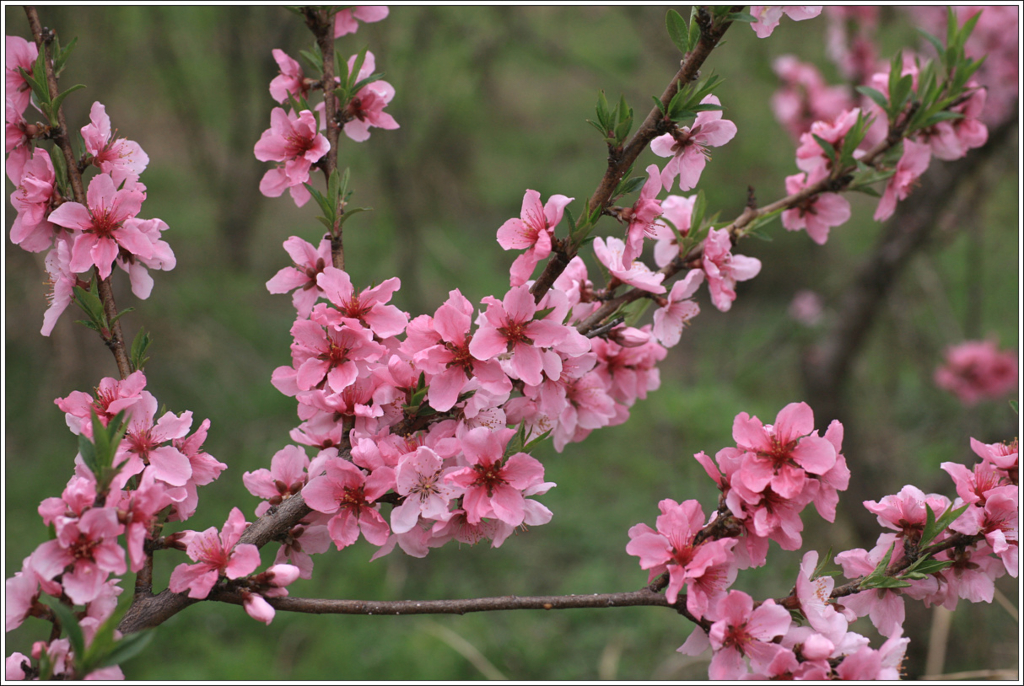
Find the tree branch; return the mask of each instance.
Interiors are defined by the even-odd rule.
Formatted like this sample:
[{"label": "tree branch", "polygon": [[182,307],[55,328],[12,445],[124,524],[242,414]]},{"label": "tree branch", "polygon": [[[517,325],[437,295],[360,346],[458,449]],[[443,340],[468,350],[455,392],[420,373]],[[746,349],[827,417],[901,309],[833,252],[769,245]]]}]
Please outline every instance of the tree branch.
[{"label": "tree branch", "polygon": [[[619,151],[615,151],[609,156],[607,171],[586,206],[589,211],[599,207],[603,211],[609,204],[611,197],[622,178],[653,139],[664,132],[661,128],[664,118],[658,107],[654,107],[629,142]],[[695,49],[686,54],[679,70],[663,92],[660,101],[665,109],[679,90],[680,83],[687,84],[699,77],[700,68],[717,45],[729,27],[731,22],[714,25],[704,10],[695,20],[701,22],[700,38]],[[577,246],[568,245],[566,241],[557,246],[541,275],[530,289],[536,302],[540,301],[575,255]],[[735,7],[732,11],[741,11],[743,7]]]}]

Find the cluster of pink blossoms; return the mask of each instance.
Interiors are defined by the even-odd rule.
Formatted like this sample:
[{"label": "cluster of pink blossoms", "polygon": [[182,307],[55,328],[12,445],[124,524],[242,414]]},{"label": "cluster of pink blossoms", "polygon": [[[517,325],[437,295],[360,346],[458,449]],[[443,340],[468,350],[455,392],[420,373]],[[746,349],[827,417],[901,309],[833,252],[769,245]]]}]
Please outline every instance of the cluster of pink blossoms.
[{"label": "cluster of pink blossoms", "polygon": [[[888,117],[881,107],[867,96],[862,96],[859,108],[841,88],[827,86],[814,68],[787,56],[776,61],[775,68],[784,83],[773,99],[773,108],[781,124],[800,139],[795,159],[802,173],[786,178],[786,192],[792,195],[831,176],[833,162],[817,142],[816,136],[828,142],[836,151],[841,150],[846,136],[862,117],[872,117],[872,123],[854,155],[858,157],[888,136]],[[941,121],[914,133],[903,142],[903,151],[885,188],[874,215],[875,221],[884,221],[893,215],[898,202],[905,199],[929,165],[933,156],[946,161],[961,159],[970,150],[984,145],[989,134],[982,120],[988,90],[977,81],[967,83],[964,100],[950,109],[961,117]],[[833,52],[852,77],[888,97],[889,63],[874,63],[874,51],[863,47],[867,38],[858,33],[856,55],[851,54],[844,23],[851,19],[870,23],[873,15],[858,16],[845,11],[835,14],[832,29]],[[850,218],[850,206],[846,199],[835,193],[822,192],[809,197],[798,206],[785,211],[782,216],[783,227],[792,231],[804,229],[816,243],[825,244],[830,228],[844,224]],[[905,52],[902,75],[911,75],[916,92],[919,57]]]},{"label": "cluster of pink blossoms", "polygon": [[[830,576],[813,576],[819,562],[817,552],[805,553],[791,597],[757,603],[745,592],[730,589],[740,570],[766,564],[769,538],[788,551],[801,547],[801,512],[811,501],[824,519],[834,521],[838,491],[845,490],[850,477],[841,449],[843,428],[834,420],[822,438],[813,429],[813,416],[807,404],[794,403],[781,410],[774,425],[767,426],[743,412],[736,417],[732,432],[738,447],[719,450],[714,462],[704,452],[694,455],[723,492],[719,509],[706,519],[698,502],[662,500],[655,530],[644,523],[630,528],[627,552],[638,557],[641,569],[649,570],[649,581],[667,574],[666,600],[676,604],[685,586],[685,609],[699,625],[678,651],[696,656],[710,647],[713,653],[709,672],[712,679],[876,680],[898,678],[908,639],[903,638],[904,596],[955,609],[958,599],[992,602],[995,579],[1007,572],[1016,577],[1018,561],[1018,444],[971,444],[982,461],[971,471],[956,462],[941,465],[954,480],[959,498],[955,501],[908,486],[878,502],[864,502],[882,526],[896,533],[882,533],[874,550],[853,549],[835,556],[846,577],[864,584],[886,558],[894,565],[927,546],[936,546],[935,560],[949,564],[904,584],[867,585],[833,598],[835,583]],[[887,640],[879,649],[871,648],[867,637],[850,630],[850,623],[865,615]],[[922,540],[931,508],[933,520],[959,506],[966,509],[931,540]],[[801,614],[807,624],[796,624],[790,612]]]},{"label": "cluster of pink blossoms", "polygon": [[[85,608],[80,623],[88,644],[100,626],[112,617],[121,589],[118,577],[129,571],[138,572],[146,565],[146,544],[159,540],[165,523],[186,520],[194,514],[198,501],[197,487],[212,483],[226,467],[202,449],[210,423],[206,419],[192,434],[192,412],[166,413],[157,420],[157,400],[145,389],[146,377],[138,370],[123,381],[105,377],[92,395],[77,391],[56,401],[73,433],[95,441],[93,420],[105,428],[122,412],[128,427],[116,449],[108,472],[94,473],[80,454],[76,457],[75,473],[60,497],[47,498],[38,506],[44,525],[52,526],[56,537],[40,545],[24,562],[20,571],[5,582],[6,631],[19,627],[28,616],[46,617],[51,610],[39,600],[43,593]],[[172,590],[186,577],[193,597],[204,597],[221,574],[233,579],[252,572],[260,561],[254,549],[230,552],[240,530],[236,521],[235,528],[222,534],[224,545],[219,552],[208,541],[212,533],[180,532],[164,537],[162,545],[187,549],[192,558],[208,565],[203,576],[179,567],[171,577]],[[253,595],[281,595],[285,584],[299,574],[281,566],[266,572],[277,574],[249,583]],[[63,639],[34,645],[32,657],[38,661],[44,652],[52,664],[71,666],[70,643]],[[29,657],[16,653],[7,659],[7,678],[26,678],[22,665],[32,666]],[[245,554],[245,572],[241,564],[210,567],[218,553],[228,558]],[[122,678],[119,667],[108,667],[92,673],[89,678]],[[253,600],[252,616],[265,621],[266,609]],[[65,674],[65,667],[57,666],[53,674]]]},{"label": "cluster of pink blossoms", "polygon": [[[322,101],[312,110],[293,111],[275,107],[271,115],[271,127],[263,133],[254,150],[256,158],[261,161],[272,161],[282,164],[267,171],[260,184],[260,192],[269,197],[279,197],[287,189],[297,205],[302,207],[311,197],[305,186],[310,180],[310,172],[330,150],[327,138],[320,132],[326,129],[325,106]],[[375,80],[361,87],[348,102],[340,102],[333,94],[336,115],[343,124],[342,130],[352,140],[362,142],[370,137],[370,128],[395,129],[400,126],[384,109],[396,95],[393,86],[383,80]],[[280,49],[274,49],[273,56],[279,67],[279,74],[269,85],[270,94],[278,103],[303,102],[316,82],[306,77],[299,62]],[[336,37],[357,31],[357,19],[367,22],[380,21],[388,15],[387,7],[367,7],[346,8],[335,15]],[[355,79],[355,84],[372,76],[376,70],[375,56],[367,50]],[[348,70],[354,70],[357,55],[348,58]],[[335,83],[341,84],[341,76],[335,76]]]},{"label": "cluster of pink blossoms", "polygon": [[41,333],[49,336],[58,318],[72,300],[74,285],[88,285],[78,277],[94,267],[100,279],[109,278],[115,264],[128,274],[134,295],[142,299],[148,298],[154,285],[148,269],[169,270],[175,266],[175,255],[161,235],[168,227],[162,220],[138,218],[147,190],[138,178],[148,163],[148,157],[136,142],[115,137],[103,104],[93,103],[89,124],[80,129],[88,162],[100,171],[89,182],[85,205],[62,195],[51,158],[45,149],[34,145],[34,137],[45,129],[42,123],[31,124],[23,117],[29,105],[31,93],[17,66],[31,72],[38,52],[36,46],[18,37],[6,36],[6,132],[7,174],[15,188],[10,200],[17,213],[11,231],[11,242],[31,252],[49,251],[45,261],[52,289]]}]

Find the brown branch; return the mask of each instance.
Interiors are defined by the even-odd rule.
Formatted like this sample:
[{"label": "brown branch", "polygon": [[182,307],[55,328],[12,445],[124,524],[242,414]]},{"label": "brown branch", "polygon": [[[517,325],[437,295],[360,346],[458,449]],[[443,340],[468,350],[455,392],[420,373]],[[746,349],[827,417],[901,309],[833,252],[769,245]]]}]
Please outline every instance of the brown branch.
[{"label": "brown branch", "polygon": [[[666,132],[664,116],[658,107],[654,107],[631,139],[620,149],[610,150],[607,169],[597,188],[587,203],[586,210],[590,212],[599,207],[602,211],[608,207],[612,195],[625,174],[654,138]],[[698,78],[700,68],[717,45],[731,24],[728,20],[716,26],[703,8],[695,19],[701,25],[700,38],[695,49],[686,54],[679,70],[669,83],[659,99],[665,109],[679,90],[680,84],[688,84]],[[575,255],[577,247],[565,241],[558,244],[544,270],[531,289],[536,301],[540,301]],[[735,7],[732,11],[741,11],[743,7]]]},{"label": "brown branch", "polygon": [[[120,321],[115,319],[117,311],[109,279],[100,279],[98,268],[96,272],[99,294],[107,321],[112,322],[110,331],[100,333],[105,343],[114,356],[120,378],[125,379],[131,372],[128,355],[123,336]],[[88,206],[86,193],[77,161],[74,156],[62,106],[56,112],[58,124],[57,129],[51,129],[51,138],[61,150],[65,158],[68,179],[71,185],[75,200],[84,206]],[[40,53],[47,56],[44,60],[47,85],[51,101],[59,95],[58,85],[53,65],[52,55],[47,54],[54,38],[53,31],[42,27],[36,8],[28,5],[25,10],[34,40]]]}]

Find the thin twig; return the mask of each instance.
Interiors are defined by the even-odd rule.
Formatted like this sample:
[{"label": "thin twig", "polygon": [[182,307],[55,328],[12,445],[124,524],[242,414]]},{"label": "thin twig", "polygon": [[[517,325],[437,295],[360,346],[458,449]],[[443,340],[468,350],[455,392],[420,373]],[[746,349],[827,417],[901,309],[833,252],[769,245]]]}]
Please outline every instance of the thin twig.
[{"label": "thin twig", "polygon": [[[100,280],[98,267],[96,273],[99,294],[107,321],[112,322],[110,331],[100,333],[115,359],[121,380],[127,378],[131,372],[127,350],[125,345],[120,322],[116,317],[118,312],[110,283],[110,278]],[[65,158],[68,179],[71,185],[75,201],[84,206],[88,206],[87,198],[81,175],[72,149],[62,104],[57,111],[58,128],[51,131],[51,137],[61,150]],[[42,27],[37,10],[31,6],[26,6],[25,10],[34,40],[40,53],[48,55],[44,60],[47,85],[51,101],[59,95],[58,85],[53,66],[52,55],[47,54],[54,36],[53,32]]]}]

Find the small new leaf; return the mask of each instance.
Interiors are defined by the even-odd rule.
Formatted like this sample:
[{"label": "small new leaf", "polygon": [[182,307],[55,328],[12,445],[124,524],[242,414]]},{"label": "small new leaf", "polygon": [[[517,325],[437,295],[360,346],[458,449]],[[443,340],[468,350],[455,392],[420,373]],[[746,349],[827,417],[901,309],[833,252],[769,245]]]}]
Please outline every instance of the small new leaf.
[{"label": "small new leaf", "polygon": [[48,605],[57,617],[71,644],[71,647],[76,656],[82,656],[85,652],[85,646],[84,635],[80,625],[72,610],[58,600],[49,598],[44,601]]}]

